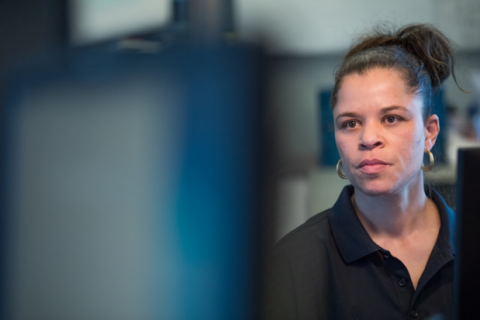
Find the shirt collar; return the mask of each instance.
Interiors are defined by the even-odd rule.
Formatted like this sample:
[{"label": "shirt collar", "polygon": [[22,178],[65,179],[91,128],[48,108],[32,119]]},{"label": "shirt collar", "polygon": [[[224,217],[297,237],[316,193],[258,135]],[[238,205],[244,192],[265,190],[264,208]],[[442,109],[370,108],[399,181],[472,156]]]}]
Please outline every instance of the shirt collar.
[{"label": "shirt collar", "polygon": [[343,188],[339,198],[329,213],[329,219],[333,235],[338,248],[342,256],[346,263],[352,262],[371,253],[381,249],[370,237],[360,221],[351,202],[351,197],[354,192],[354,187],[350,185]]},{"label": "shirt collar", "polygon": [[[351,197],[354,192],[354,187],[350,185],[343,188],[339,198],[329,213],[329,219],[333,235],[336,243],[342,256],[346,263],[350,263],[372,253],[382,249],[370,237],[360,221],[351,202]],[[454,213],[446,204],[442,197],[431,187],[425,186],[426,193],[435,203],[439,211],[441,221],[441,225],[436,245],[448,250],[454,255],[453,244],[454,236]]]}]

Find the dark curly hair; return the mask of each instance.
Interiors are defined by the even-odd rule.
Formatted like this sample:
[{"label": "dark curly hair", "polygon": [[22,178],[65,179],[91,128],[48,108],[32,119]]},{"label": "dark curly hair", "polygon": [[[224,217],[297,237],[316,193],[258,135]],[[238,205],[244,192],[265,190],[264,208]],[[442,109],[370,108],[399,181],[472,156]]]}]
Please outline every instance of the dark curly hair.
[{"label": "dark curly hair", "polygon": [[433,26],[424,24],[415,24],[406,26],[396,31],[390,31],[383,27],[377,27],[374,32],[359,39],[357,43],[353,45],[345,57],[343,62],[335,75],[335,83],[331,97],[331,104],[332,110],[337,103],[337,98],[344,76],[355,73],[362,74],[372,69],[379,68],[395,69],[400,72],[405,83],[413,92],[422,95],[424,103],[423,115],[424,119],[432,114],[431,97],[434,90],[440,87],[443,81],[451,74],[458,85],[454,72],[454,52],[451,44],[447,37]]}]

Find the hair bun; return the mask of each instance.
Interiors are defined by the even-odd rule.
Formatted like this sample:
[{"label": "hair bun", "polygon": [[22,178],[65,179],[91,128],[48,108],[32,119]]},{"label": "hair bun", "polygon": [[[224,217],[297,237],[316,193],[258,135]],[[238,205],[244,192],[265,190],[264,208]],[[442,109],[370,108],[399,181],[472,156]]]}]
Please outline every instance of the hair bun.
[{"label": "hair bun", "polygon": [[439,87],[444,80],[452,73],[455,81],[457,81],[453,72],[454,64],[454,52],[451,43],[445,35],[433,26],[426,24],[412,24],[403,27],[397,31],[391,31],[385,26],[376,27],[373,33],[362,38],[350,49],[345,59],[349,58],[359,52],[373,47],[397,45],[402,47],[408,52],[418,58],[429,74],[431,79],[432,87]]},{"label": "hair bun", "polygon": [[433,26],[420,24],[406,26],[397,32],[397,36],[399,44],[412,54],[419,58],[430,75],[433,87],[438,87],[450,74],[453,69],[454,59],[454,53],[450,41],[446,36]]}]

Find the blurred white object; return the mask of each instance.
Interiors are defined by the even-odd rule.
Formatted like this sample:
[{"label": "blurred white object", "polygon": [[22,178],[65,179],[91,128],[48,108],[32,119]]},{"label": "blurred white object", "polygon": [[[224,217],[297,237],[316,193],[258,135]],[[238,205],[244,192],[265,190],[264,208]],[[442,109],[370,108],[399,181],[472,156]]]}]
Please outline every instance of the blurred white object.
[{"label": "blurred white object", "polygon": [[124,0],[120,1],[98,0],[70,0],[71,39],[74,45],[79,45],[93,43],[108,40],[120,36],[130,35],[153,30],[165,25],[169,21],[171,14],[171,1],[167,0]]},{"label": "blurred white object", "polygon": [[456,171],[458,151],[459,148],[463,148],[476,147],[480,146],[480,141],[475,141],[467,139],[457,132],[450,130],[448,134],[447,150],[447,154],[449,162],[449,169],[450,167],[453,175]]},{"label": "blurred white object", "polygon": [[369,31],[373,26],[386,22],[399,26],[411,23],[432,23],[462,48],[475,49],[480,48],[480,43],[478,35],[480,20],[478,15],[480,4],[478,0],[426,0],[422,1],[408,0],[401,1],[391,0],[367,0],[363,1],[349,0],[328,1],[302,0],[293,1],[289,0],[240,0],[236,2],[235,18],[240,38],[245,39],[266,39],[272,52],[282,54],[305,55],[312,55],[324,53],[335,53],[346,49],[350,46],[352,38]]},{"label": "blurred white object", "polygon": [[313,54],[337,52],[348,48],[352,38],[362,32],[370,30],[373,26],[386,21],[400,25],[413,22],[434,22],[435,13],[432,1],[420,1],[408,0],[404,1],[382,0],[357,1],[353,0],[327,1],[305,0],[298,1],[256,0],[241,0],[236,2],[236,18],[239,37],[249,39],[258,36],[267,40],[272,52],[286,54]]}]

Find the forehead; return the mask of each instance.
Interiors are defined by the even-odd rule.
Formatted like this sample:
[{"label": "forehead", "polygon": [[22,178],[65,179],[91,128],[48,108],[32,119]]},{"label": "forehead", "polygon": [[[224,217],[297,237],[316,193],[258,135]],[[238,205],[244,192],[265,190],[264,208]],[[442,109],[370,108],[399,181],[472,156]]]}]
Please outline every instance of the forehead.
[{"label": "forehead", "polygon": [[368,110],[374,110],[394,106],[400,106],[408,108],[419,108],[420,113],[422,104],[421,97],[412,91],[405,83],[400,72],[394,69],[373,69],[361,74],[356,73],[345,76],[339,90],[337,104],[334,109],[334,114],[341,112],[351,111],[351,109]]}]

